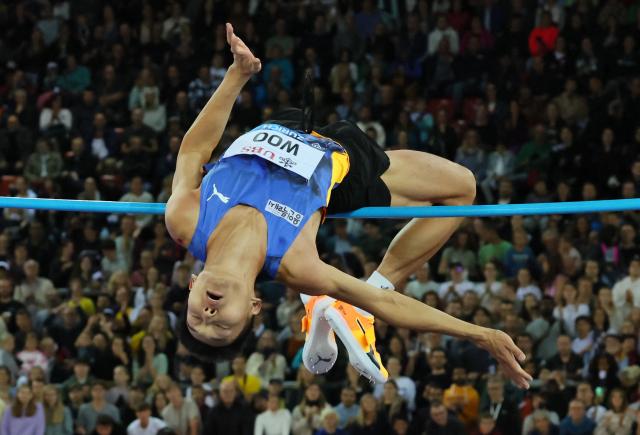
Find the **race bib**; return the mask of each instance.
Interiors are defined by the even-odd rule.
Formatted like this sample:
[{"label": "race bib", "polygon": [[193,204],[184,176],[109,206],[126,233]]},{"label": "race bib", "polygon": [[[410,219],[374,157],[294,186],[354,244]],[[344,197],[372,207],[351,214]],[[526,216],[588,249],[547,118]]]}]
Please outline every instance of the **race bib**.
[{"label": "race bib", "polygon": [[316,148],[296,138],[297,134],[291,130],[278,126],[265,125],[244,134],[234,141],[224,154],[223,158],[239,155],[254,155],[262,158],[303,177],[308,181],[324,155],[324,149]]}]

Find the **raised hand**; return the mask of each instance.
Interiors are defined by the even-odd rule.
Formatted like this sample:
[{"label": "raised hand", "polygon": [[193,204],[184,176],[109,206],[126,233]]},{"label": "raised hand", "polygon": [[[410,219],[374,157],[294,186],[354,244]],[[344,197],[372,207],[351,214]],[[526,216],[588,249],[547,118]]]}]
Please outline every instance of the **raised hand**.
[{"label": "raised hand", "polygon": [[227,41],[230,46],[234,59],[233,67],[237,68],[237,70],[243,74],[250,75],[257,73],[261,70],[261,61],[253,55],[251,51],[241,39],[234,34],[233,26],[229,23],[226,23],[226,31]]},{"label": "raised hand", "polygon": [[523,370],[518,361],[524,362],[525,358],[525,354],[518,348],[510,337],[505,333],[499,330],[487,329],[484,339],[477,344],[489,352],[499,363],[505,375],[509,377],[515,384],[521,388],[528,389],[532,378],[528,373]]}]

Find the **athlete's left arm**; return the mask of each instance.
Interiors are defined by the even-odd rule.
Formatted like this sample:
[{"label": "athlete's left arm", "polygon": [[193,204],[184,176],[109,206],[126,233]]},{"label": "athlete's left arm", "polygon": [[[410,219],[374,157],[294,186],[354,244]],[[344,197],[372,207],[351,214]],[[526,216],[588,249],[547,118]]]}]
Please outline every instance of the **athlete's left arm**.
[{"label": "athlete's left arm", "polygon": [[254,74],[260,71],[261,63],[239,37],[234,34],[232,24],[226,23],[227,41],[234,56],[234,61],[227,71],[222,82],[211,97],[184,136],[179,151],[173,183],[174,191],[182,188],[195,189],[199,186],[201,177],[200,167],[209,161],[212,152],[217,146],[224,131],[234,104],[243,87]]},{"label": "athlete's left arm", "polygon": [[311,279],[308,283],[315,288],[314,282],[328,294],[335,298],[366,310],[375,316],[394,326],[424,332],[434,332],[470,340],[480,347],[491,353],[501,365],[506,374],[520,387],[527,388],[532,378],[520,366],[517,360],[524,361],[525,355],[504,332],[479,326],[463,321],[398,292],[379,289],[324,263],[316,264],[320,280]]}]

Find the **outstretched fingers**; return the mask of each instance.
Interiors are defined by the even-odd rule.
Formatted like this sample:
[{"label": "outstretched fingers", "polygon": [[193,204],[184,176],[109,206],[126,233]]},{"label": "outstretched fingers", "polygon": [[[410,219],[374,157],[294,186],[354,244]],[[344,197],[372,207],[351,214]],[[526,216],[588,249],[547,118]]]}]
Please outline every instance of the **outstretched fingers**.
[{"label": "outstretched fingers", "polygon": [[505,349],[501,353],[499,361],[509,378],[511,378],[514,383],[521,388],[528,389],[532,378],[519,364],[518,360],[524,361],[525,357],[521,350],[514,346],[510,349]]}]

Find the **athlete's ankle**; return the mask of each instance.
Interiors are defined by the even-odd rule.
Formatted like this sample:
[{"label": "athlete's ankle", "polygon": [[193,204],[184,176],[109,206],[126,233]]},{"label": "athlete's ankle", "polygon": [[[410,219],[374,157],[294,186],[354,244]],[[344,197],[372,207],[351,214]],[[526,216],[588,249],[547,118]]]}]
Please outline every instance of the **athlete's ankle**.
[{"label": "athlete's ankle", "polygon": [[395,288],[391,281],[390,281],[384,276],[376,270],[372,274],[367,280],[367,283],[376,287],[387,290],[395,290]]}]

